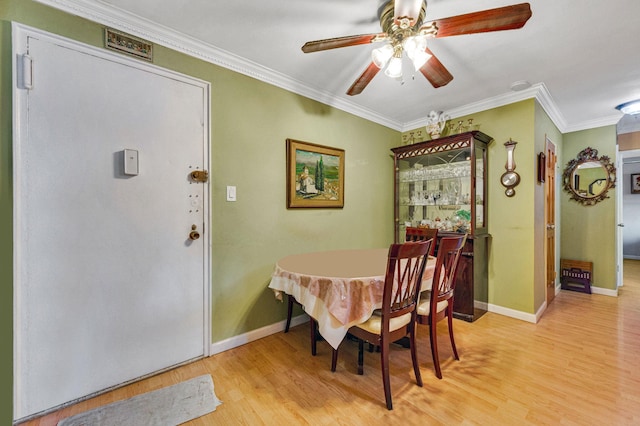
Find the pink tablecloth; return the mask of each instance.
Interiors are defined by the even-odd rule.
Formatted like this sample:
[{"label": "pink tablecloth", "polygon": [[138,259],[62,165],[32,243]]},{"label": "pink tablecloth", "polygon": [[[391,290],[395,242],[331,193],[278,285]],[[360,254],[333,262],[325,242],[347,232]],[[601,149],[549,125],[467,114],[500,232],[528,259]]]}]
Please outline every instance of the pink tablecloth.
[{"label": "pink tablecloth", "polygon": [[[306,312],[317,321],[319,332],[332,347],[337,348],[351,326],[365,322],[372,314],[374,310],[381,307],[388,252],[386,249],[342,250],[299,254],[286,257],[278,261],[269,286],[273,290],[278,298],[282,300],[282,293],[293,296],[303,307]],[[423,276],[423,290],[430,286],[436,259],[431,257]]]}]

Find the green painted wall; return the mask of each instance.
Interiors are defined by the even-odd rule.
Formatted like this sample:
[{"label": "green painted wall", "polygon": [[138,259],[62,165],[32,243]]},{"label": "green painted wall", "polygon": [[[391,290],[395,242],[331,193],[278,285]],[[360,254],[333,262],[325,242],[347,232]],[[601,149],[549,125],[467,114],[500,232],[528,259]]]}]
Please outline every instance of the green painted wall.
[{"label": "green painted wall", "polygon": [[[211,168],[212,254],[212,341],[217,342],[285,319],[286,306],[276,300],[267,285],[277,259],[291,253],[335,248],[384,247],[393,242],[393,163],[389,149],[400,144],[399,132],[228,70],[159,46],[154,46],[154,64],[211,82],[212,112]],[[3,0],[0,10],[0,181],[0,342],[0,395],[0,424],[10,424],[12,408],[12,261],[12,202],[11,20],[100,47],[103,43],[103,27],[28,0]],[[287,210],[285,202],[285,138],[291,138],[345,149],[345,205],[343,209]],[[237,186],[237,202],[225,202],[226,185]]]},{"label": "green painted wall", "polygon": [[[544,150],[546,135],[559,147],[562,142],[562,135],[541,106],[533,99],[453,119],[454,123],[472,118],[474,123],[481,131],[495,138],[489,149],[488,215],[489,231],[491,237],[489,263],[489,303],[504,308],[532,314],[536,313],[546,300],[545,285],[545,250],[544,186],[537,181],[537,155]],[[501,174],[505,172],[506,152],[504,145],[510,138],[518,143],[514,152],[516,167],[522,181],[516,188],[516,195],[511,198],[504,196],[504,187],[499,183]]]},{"label": "green painted wall", "polygon": [[[494,142],[489,146],[488,201],[488,230],[491,235],[489,265],[489,303],[498,306],[528,313],[533,313],[534,265],[531,260],[534,256],[534,195],[535,163],[533,159],[536,148],[534,138],[535,101],[532,99],[459,118],[465,121],[469,118],[473,118],[473,123],[479,125],[480,130],[494,138]],[[500,176],[505,172],[506,152],[504,145],[510,139],[518,142],[514,152],[516,171],[520,174],[521,182],[516,188],[516,196],[509,198],[504,193],[504,188],[500,183]]]},{"label": "green painted wall", "polygon": [[[239,123],[250,122],[252,126],[225,125],[214,131],[213,146],[213,273],[212,286],[214,342],[281,320],[284,316],[284,306],[274,300],[273,292],[266,288],[277,259],[292,253],[335,248],[378,247],[386,246],[393,241],[393,163],[388,149],[398,144],[399,133],[279,89],[235,74],[231,78],[244,81],[232,85],[223,84],[224,99],[252,99],[248,102],[220,102],[213,98],[219,109],[213,112],[214,127],[223,114],[231,114],[228,121]],[[345,149],[345,205],[343,209],[287,210],[285,192],[285,141],[287,137]],[[224,200],[225,185],[237,185],[238,201],[230,204]],[[232,306],[234,314],[230,316],[228,307]]]},{"label": "green painted wall", "polygon": [[[610,198],[591,206],[585,206],[571,199],[568,193],[562,190],[561,205],[561,258],[588,261],[593,262],[592,285],[598,287],[611,290],[616,290],[616,272],[617,268],[616,253],[616,196],[615,189],[608,192]],[[593,129],[565,134],[562,150],[564,161],[561,166],[563,170],[567,162],[577,157],[578,153],[588,147],[598,149],[598,156],[608,156],[614,163],[616,158],[616,126],[607,126],[601,128]]]}]

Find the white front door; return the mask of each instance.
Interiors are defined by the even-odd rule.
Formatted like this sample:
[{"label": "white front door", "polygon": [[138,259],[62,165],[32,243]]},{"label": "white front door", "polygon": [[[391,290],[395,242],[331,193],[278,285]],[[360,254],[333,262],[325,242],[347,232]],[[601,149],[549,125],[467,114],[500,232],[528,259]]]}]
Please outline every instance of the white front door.
[{"label": "white front door", "polygon": [[[14,215],[15,373],[14,420],[28,416],[208,354],[209,335],[208,184],[193,182],[189,172],[208,168],[209,87],[206,83],[115,54],[14,25],[14,55],[19,72],[14,91]],[[188,238],[193,226],[201,238]],[[125,159],[124,149],[132,150]]]}]

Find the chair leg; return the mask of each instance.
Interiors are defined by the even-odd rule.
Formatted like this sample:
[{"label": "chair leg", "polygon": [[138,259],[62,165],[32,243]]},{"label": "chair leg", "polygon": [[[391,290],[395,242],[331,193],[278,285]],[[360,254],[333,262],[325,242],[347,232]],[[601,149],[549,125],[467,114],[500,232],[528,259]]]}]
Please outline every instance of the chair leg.
[{"label": "chair leg", "polygon": [[437,378],[442,379],[441,369],[440,368],[438,352],[437,345],[437,322],[432,318],[430,318],[429,326],[430,334],[430,343],[435,372]]},{"label": "chair leg", "polygon": [[448,305],[447,309],[448,323],[449,334],[454,357],[457,361],[459,358],[457,350],[455,343],[453,331],[453,304],[452,302]]},{"label": "chair leg", "polygon": [[289,330],[291,322],[293,305],[294,301],[293,296],[289,295],[287,295],[288,303],[288,310],[286,323],[284,332],[287,333]]},{"label": "chair leg", "polygon": [[363,375],[363,370],[364,350],[364,341],[361,339],[358,340],[359,345],[358,358],[358,375]]},{"label": "chair leg", "polygon": [[416,323],[414,322],[412,328],[410,332],[410,347],[412,360],[413,364],[414,372],[418,386],[422,387],[423,385],[419,364],[417,356],[416,337]]},{"label": "chair leg", "polygon": [[337,364],[338,353],[338,349],[333,349],[332,354],[332,358],[331,371],[334,372],[335,372]]},{"label": "chair leg", "polygon": [[389,367],[389,342],[384,341],[381,345],[381,363],[382,377],[385,396],[387,410],[392,410],[392,399],[390,386]]},{"label": "chair leg", "polygon": [[310,325],[310,332],[311,348],[311,352],[312,356],[315,356],[317,351],[316,338],[317,321],[310,317],[309,323]]}]

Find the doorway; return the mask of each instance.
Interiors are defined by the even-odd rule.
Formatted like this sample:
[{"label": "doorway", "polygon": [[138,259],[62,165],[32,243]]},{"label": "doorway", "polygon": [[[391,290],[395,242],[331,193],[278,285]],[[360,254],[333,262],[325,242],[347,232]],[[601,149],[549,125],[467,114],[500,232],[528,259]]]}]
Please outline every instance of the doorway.
[{"label": "doorway", "polygon": [[209,354],[209,183],[190,180],[191,171],[208,169],[209,123],[209,83],[14,23],[14,54],[17,76],[14,86],[14,390],[14,419],[29,417]]},{"label": "doorway", "polygon": [[616,164],[617,171],[616,194],[616,240],[617,286],[621,287],[624,283],[624,279],[627,275],[624,270],[625,259],[640,259],[640,227],[638,220],[633,220],[640,212],[640,196],[631,192],[631,174],[640,174],[640,115],[634,115],[624,114],[616,126],[617,139],[616,152],[617,159]]},{"label": "doorway", "polygon": [[616,188],[617,204],[617,251],[618,273],[618,286],[623,286],[623,271],[624,259],[631,259],[640,260],[640,228],[639,221],[629,219],[637,216],[640,211],[640,195],[631,192],[631,179],[632,175],[640,175],[640,149],[618,151],[617,175],[618,181]]}]

